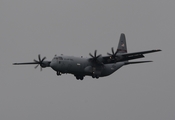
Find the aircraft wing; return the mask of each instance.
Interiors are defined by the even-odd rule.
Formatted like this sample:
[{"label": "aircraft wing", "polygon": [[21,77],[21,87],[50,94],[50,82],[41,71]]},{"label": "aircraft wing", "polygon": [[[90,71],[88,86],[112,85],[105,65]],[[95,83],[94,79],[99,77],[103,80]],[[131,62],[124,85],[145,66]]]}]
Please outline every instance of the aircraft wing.
[{"label": "aircraft wing", "polygon": [[28,65],[35,64],[39,64],[35,62],[27,62],[25,63],[13,63],[13,65]]},{"label": "aircraft wing", "polygon": [[27,62],[17,63],[13,63],[13,65],[30,65],[34,64],[38,65],[34,67],[37,68],[40,64],[41,69],[39,70],[42,70],[42,68],[49,67],[50,67],[50,65],[51,61],[45,61],[46,57],[43,57],[42,60],[39,53],[38,58],[38,60],[35,60],[34,58],[34,62]]},{"label": "aircraft wing", "polygon": [[154,52],[158,52],[162,50],[159,49],[157,50],[151,50],[138,52],[128,53],[124,53],[118,54],[114,57],[116,58],[113,58],[110,56],[103,57],[103,63],[106,64],[114,63],[122,61],[126,61],[136,59],[143,58],[144,56],[144,54],[153,53]]},{"label": "aircraft wing", "polygon": [[52,61],[44,61],[40,62],[42,61],[38,62],[40,61],[34,61],[36,62],[32,62],[18,63],[13,63],[13,65],[36,65],[34,68],[36,69],[40,64],[40,71],[42,71],[42,68],[49,67],[51,62]]},{"label": "aircraft wing", "polygon": [[146,54],[154,52],[158,52],[162,50],[159,49],[157,50],[151,50],[138,52],[130,53],[125,53],[121,55],[123,56],[128,56],[142,54]]}]

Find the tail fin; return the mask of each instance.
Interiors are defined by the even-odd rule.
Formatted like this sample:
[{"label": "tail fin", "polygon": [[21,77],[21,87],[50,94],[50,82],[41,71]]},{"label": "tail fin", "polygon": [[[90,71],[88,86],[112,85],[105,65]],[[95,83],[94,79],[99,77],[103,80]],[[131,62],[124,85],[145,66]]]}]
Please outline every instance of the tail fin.
[{"label": "tail fin", "polygon": [[123,32],[120,37],[119,44],[118,43],[117,53],[127,53],[127,48],[125,34]]}]

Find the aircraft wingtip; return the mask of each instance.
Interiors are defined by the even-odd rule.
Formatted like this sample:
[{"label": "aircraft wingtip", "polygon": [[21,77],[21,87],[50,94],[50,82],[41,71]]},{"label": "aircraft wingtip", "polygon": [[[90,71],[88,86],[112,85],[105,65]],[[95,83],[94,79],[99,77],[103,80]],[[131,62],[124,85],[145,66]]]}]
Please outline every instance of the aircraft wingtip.
[{"label": "aircraft wingtip", "polygon": [[18,65],[18,63],[14,63],[11,65]]},{"label": "aircraft wingtip", "polygon": [[152,50],[155,52],[163,51],[160,49],[154,49],[156,50]]}]

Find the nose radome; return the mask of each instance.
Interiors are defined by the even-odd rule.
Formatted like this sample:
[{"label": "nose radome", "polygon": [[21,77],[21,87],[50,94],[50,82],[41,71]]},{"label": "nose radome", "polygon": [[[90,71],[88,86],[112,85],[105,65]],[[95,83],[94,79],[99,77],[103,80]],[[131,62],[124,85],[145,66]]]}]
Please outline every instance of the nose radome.
[{"label": "nose radome", "polygon": [[56,60],[54,59],[53,58],[50,64],[50,67],[54,69],[54,68],[56,65]]}]

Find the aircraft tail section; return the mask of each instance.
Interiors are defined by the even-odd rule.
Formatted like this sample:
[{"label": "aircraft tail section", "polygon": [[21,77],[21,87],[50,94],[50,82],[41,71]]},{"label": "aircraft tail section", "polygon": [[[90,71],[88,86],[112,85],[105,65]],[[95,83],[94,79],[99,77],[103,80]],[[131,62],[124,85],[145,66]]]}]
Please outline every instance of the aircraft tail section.
[{"label": "aircraft tail section", "polygon": [[117,53],[127,53],[127,48],[125,34],[123,32],[120,37],[119,44],[118,43]]}]

